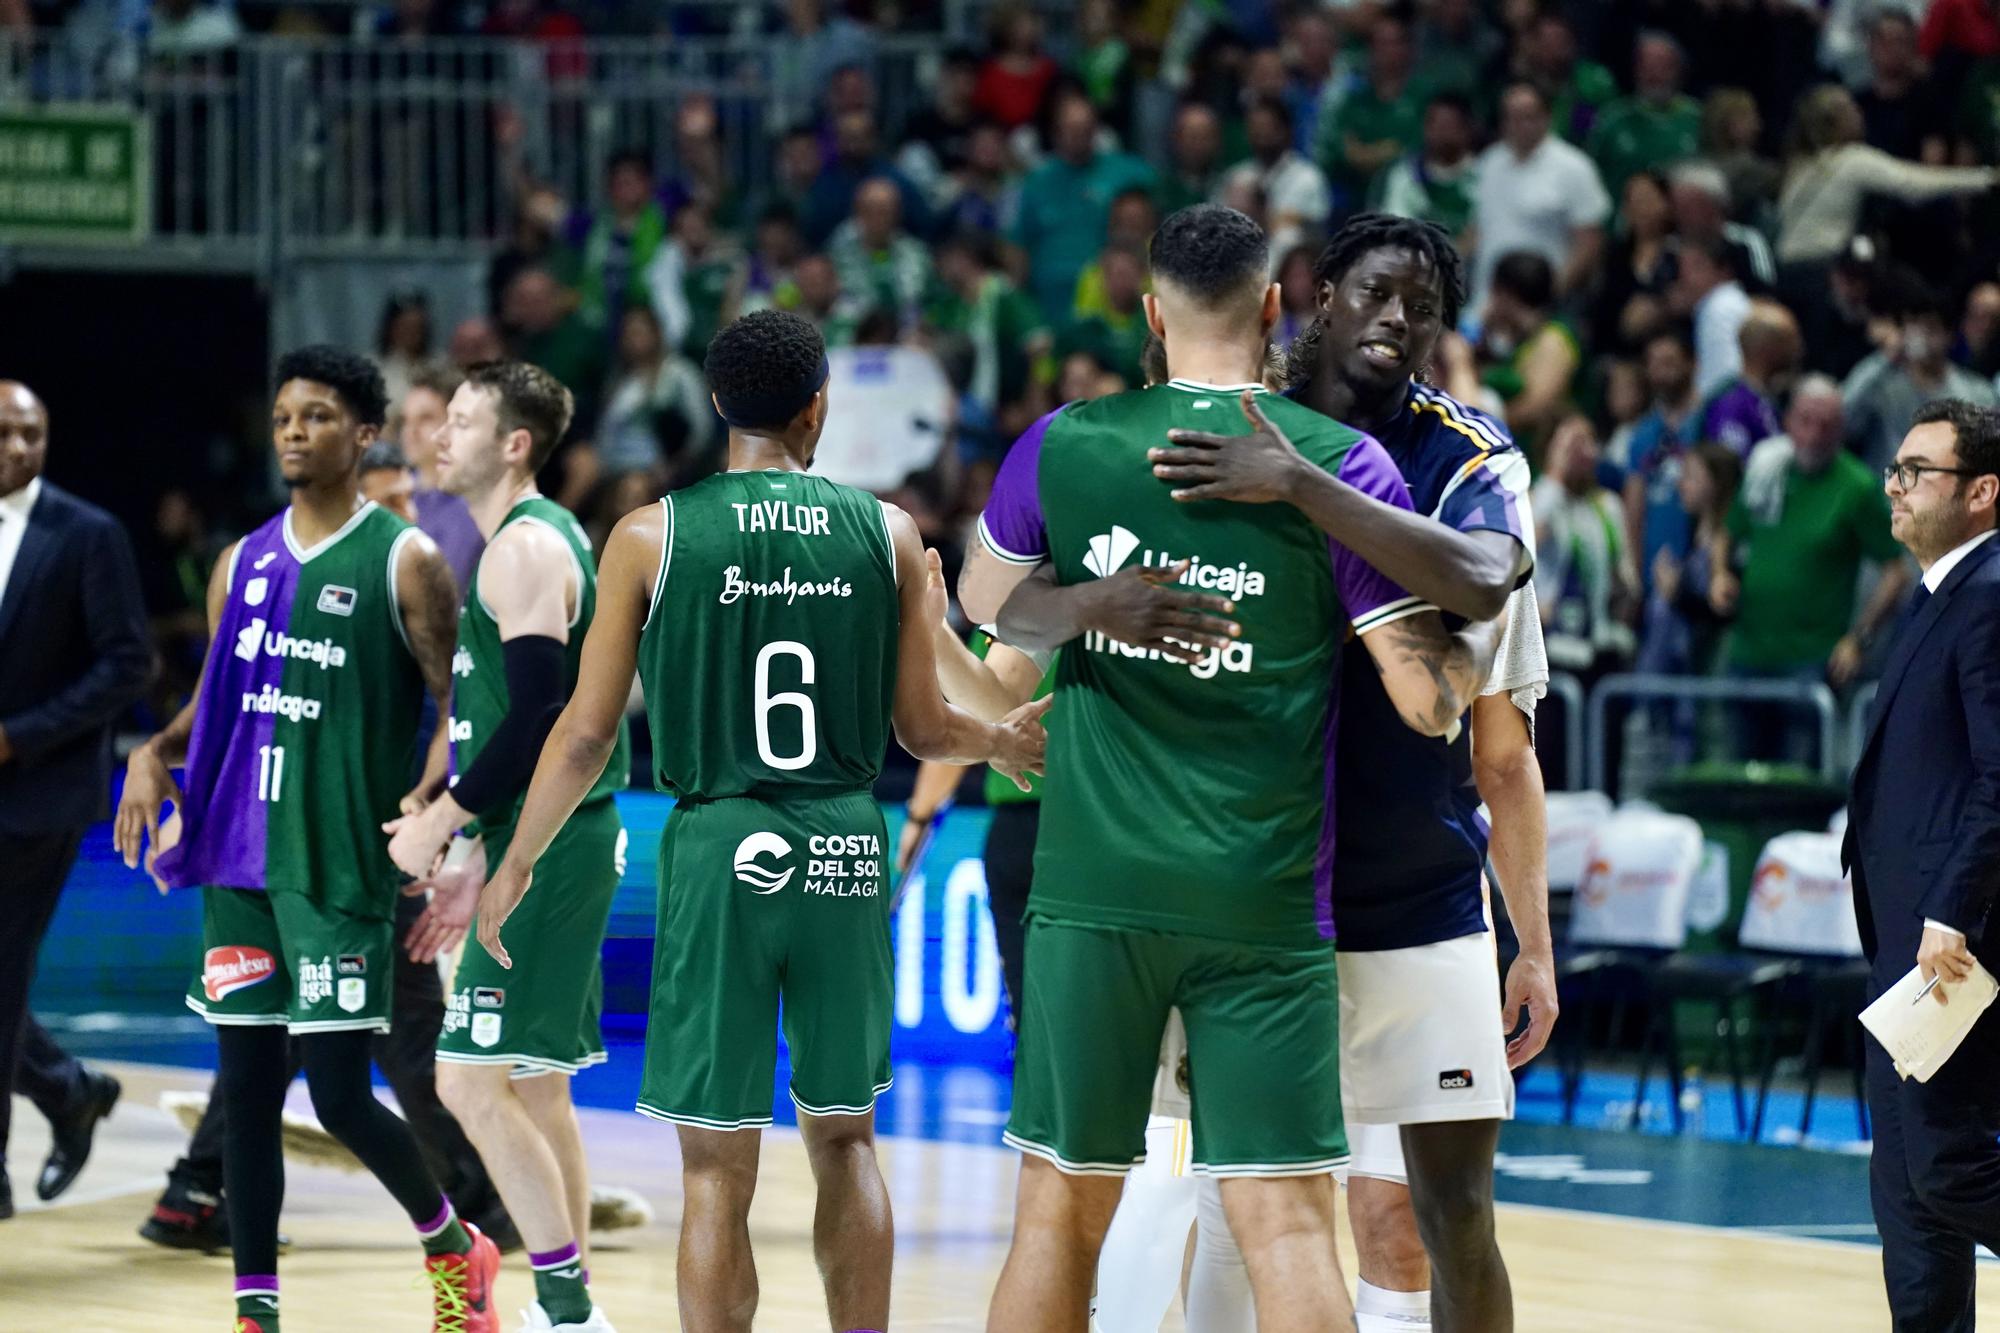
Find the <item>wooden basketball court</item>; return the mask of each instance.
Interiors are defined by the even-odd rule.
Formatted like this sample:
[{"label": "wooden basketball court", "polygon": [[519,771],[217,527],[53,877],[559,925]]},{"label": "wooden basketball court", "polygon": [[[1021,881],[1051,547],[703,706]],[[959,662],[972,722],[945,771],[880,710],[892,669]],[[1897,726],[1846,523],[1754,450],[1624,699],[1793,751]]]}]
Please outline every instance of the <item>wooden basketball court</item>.
[{"label": "wooden basketball court", "polygon": [[[1519,1329],[1545,1333],[1689,1333],[1696,1330],[1881,1330],[1889,1326],[1876,1251],[1867,1247],[1554,1210],[1503,1206],[1499,1224],[1516,1291]],[[205,1072],[124,1065],[125,1099],[103,1130],[91,1166],[54,1208],[33,1203],[31,1175],[46,1150],[45,1123],[24,1103],[19,1105],[11,1154],[21,1215],[0,1227],[0,1331],[84,1333],[225,1333],[231,1313],[229,1260],[158,1250],[134,1234],[186,1136],[156,1101],[162,1090],[201,1088]],[[894,1329],[977,1330],[1006,1246],[1017,1157],[998,1147],[885,1138],[883,1164],[895,1202],[898,1235]],[[331,1169],[291,1167],[284,1224],[295,1244],[281,1263],[286,1333],[411,1333],[428,1328],[416,1246],[406,1221],[372,1179]],[[585,1133],[600,1180],[638,1189],[659,1215],[654,1226],[605,1236],[591,1258],[594,1290],[622,1333],[676,1329],[673,1254],[679,1211],[677,1148],[672,1130],[629,1113],[585,1110]],[[757,1327],[780,1333],[818,1333],[827,1328],[810,1250],[811,1183],[797,1134],[779,1128],[765,1134],[762,1185],[753,1218],[763,1292]],[[499,1287],[507,1330],[532,1291],[523,1259],[510,1255]],[[1987,1277],[1979,1314],[2000,1327],[2000,1284]],[[1163,1327],[1182,1329],[1177,1313]]]}]

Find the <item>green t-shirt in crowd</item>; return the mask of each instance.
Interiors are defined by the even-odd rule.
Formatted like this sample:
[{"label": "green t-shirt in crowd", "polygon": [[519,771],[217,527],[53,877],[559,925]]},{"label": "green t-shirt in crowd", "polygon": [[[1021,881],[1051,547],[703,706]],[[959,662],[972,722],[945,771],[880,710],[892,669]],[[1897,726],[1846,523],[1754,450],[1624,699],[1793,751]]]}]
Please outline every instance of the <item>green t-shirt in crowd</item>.
[{"label": "green t-shirt in crowd", "polygon": [[1027,386],[1032,368],[1027,349],[1048,331],[1037,304],[1002,274],[989,274],[971,301],[942,284],[934,284],[925,311],[925,323],[936,332],[961,336],[972,345],[974,366],[968,393],[989,407],[1016,399]]},{"label": "green t-shirt in crowd", "polygon": [[1903,551],[1891,534],[1888,504],[1880,483],[1859,460],[1842,451],[1822,473],[1810,476],[1794,466],[1787,475],[1778,512],[1756,511],[1739,497],[1728,519],[1729,534],[1745,548],[1739,609],[1728,652],[1731,665],[1762,671],[1790,670],[1823,663],[1853,623],[1857,580],[1864,559],[1883,562],[1899,559]]},{"label": "green t-shirt in crowd", "polygon": [[1412,77],[1398,96],[1384,100],[1371,85],[1365,84],[1348,93],[1331,116],[1323,116],[1315,156],[1344,200],[1364,199],[1375,174],[1356,171],[1348,162],[1343,148],[1349,135],[1365,145],[1391,140],[1407,150],[1421,143],[1424,104],[1429,95],[1429,84]]},{"label": "green t-shirt in crowd", "polygon": [[1067,313],[1078,274],[1095,258],[1103,247],[1111,202],[1121,193],[1133,187],[1151,190],[1156,185],[1152,169],[1140,159],[1122,152],[1105,152],[1080,167],[1056,156],[1048,159],[1027,176],[1020,187],[1017,213],[1011,237],[1029,256],[1029,290],[1052,320]]},{"label": "green t-shirt in crowd", "polygon": [[1700,105],[1688,96],[1677,96],[1664,105],[1655,105],[1636,97],[1622,98],[1605,107],[1590,134],[1587,147],[1613,200],[1619,202],[1626,179],[1642,170],[1663,168],[1698,154],[1701,120]]},{"label": "green t-shirt in crowd", "polygon": [[1074,352],[1087,351],[1096,355],[1105,366],[1119,374],[1131,388],[1143,387],[1142,357],[1150,335],[1142,312],[1137,310],[1123,316],[1107,311],[1072,321],[1057,336],[1054,352],[1058,364]]},{"label": "green t-shirt in crowd", "polygon": [[1575,144],[1584,143],[1601,111],[1620,97],[1617,81],[1606,67],[1591,61],[1579,60],[1574,64],[1570,77],[1553,95],[1550,108],[1553,128],[1558,135]]}]

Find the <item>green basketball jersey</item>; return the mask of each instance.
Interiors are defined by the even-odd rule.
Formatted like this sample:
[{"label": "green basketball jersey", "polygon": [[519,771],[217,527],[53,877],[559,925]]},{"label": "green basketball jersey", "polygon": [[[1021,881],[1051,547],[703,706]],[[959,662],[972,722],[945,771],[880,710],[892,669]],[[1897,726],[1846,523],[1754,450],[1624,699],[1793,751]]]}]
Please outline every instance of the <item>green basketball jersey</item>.
[{"label": "green basketball jersey", "polygon": [[663,790],[691,800],[749,795],[770,800],[867,789],[880,771],[891,727],[900,614],[894,556],[883,504],[870,494],[804,473],[775,470],[715,475],[661,500],[665,533],[663,555],[638,657],[653,742],[656,784]]},{"label": "green basketball jersey", "polygon": [[[1235,600],[1242,637],[1189,666],[1091,632],[1066,646],[1059,659],[1031,910],[1050,917],[1254,942],[1287,943],[1330,934],[1333,762],[1340,654],[1351,623],[1361,633],[1424,608],[1285,504],[1178,503],[1145,457],[1176,428],[1234,435],[1249,431],[1239,404],[1242,389],[1179,382],[1073,405],[1038,422],[1010,451],[979,527],[991,552],[1016,564],[1049,561],[1063,585],[1110,576],[1128,565],[1162,566],[1193,560],[1181,583]],[[1374,496],[1408,508],[1408,494],[1389,456],[1373,440],[1289,400],[1263,395],[1263,408],[1310,461]]]},{"label": "green basketball jersey", "polygon": [[161,874],[174,886],[209,885],[298,893],[346,914],[381,919],[392,915],[401,876],[389,859],[381,824],[397,817],[399,802],[412,783],[415,737],[425,684],[405,636],[394,573],[401,544],[420,535],[405,521],[369,502],[336,533],[308,550],[293,535],[290,508],[242,540],[232,558],[225,604],[203,677],[184,783],[183,841],[159,860]]},{"label": "green basketball jersey", "polygon": [[[460,611],[458,644],[454,656],[451,737],[454,774],[469,770],[509,709],[509,700],[499,623],[480,595],[479,571],[475,568]],[[564,699],[575,689],[583,641],[595,614],[597,572],[589,539],[569,510],[538,494],[515,504],[494,535],[517,523],[536,523],[554,532],[568,548],[578,586],[578,596],[565,647]],[[605,770],[584,800],[605,799],[628,783],[630,768],[629,742],[621,723],[619,739]],[[526,794],[525,789],[513,800],[478,817],[473,827],[482,837],[513,828]]]}]

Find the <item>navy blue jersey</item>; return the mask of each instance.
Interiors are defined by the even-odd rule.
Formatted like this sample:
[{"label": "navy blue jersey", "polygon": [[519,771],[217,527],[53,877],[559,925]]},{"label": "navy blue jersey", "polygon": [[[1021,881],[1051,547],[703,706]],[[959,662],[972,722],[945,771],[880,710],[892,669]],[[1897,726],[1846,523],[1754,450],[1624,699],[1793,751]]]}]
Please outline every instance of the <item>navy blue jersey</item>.
[{"label": "navy blue jersey", "polygon": [[[1401,720],[1366,653],[1348,653],[1344,660],[1336,771],[1339,824],[1336,851],[1334,912],[1339,948],[1351,951],[1402,949],[1460,937],[1486,928],[1481,879],[1488,833],[1472,780],[1469,730],[1461,728],[1453,740],[1420,736]],[[1512,535],[1533,554],[1533,526],[1528,504],[1530,468],[1503,423],[1436,390],[1416,383],[1402,410],[1375,432],[1410,487],[1414,509],[1461,531],[1492,530]]]}]

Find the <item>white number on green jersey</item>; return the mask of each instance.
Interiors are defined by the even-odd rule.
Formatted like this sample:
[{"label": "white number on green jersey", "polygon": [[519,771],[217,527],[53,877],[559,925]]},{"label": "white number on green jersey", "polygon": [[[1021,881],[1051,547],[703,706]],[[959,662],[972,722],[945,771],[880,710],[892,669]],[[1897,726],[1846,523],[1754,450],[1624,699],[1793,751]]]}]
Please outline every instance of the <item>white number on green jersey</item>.
[{"label": "white number on green jersey", "polygon": [[281,790],[284,773],[284,747],[268,745],[259,746],[260,767],[259,772],[258,796],[261,801],[274,802],[281,799]]},{"label": "white number on green jersey", "polygon": [[[774,641],[761,648],[755,661],[754,725],[759,757],[773,768],[786,771],[803,769],[811,765],[817,755],[816,714],[811,696],[797,691],[770,693],[770,671],[773,657],[793,656],[800,662],[801,684],[809,686],[815,683],[816,671],[813,655],[809,647],[794,641]],[[773,749],[770,733],[770,712],[779,707],[795,708],[799,713],[803,749],[797,755],[779,756]]]}]

